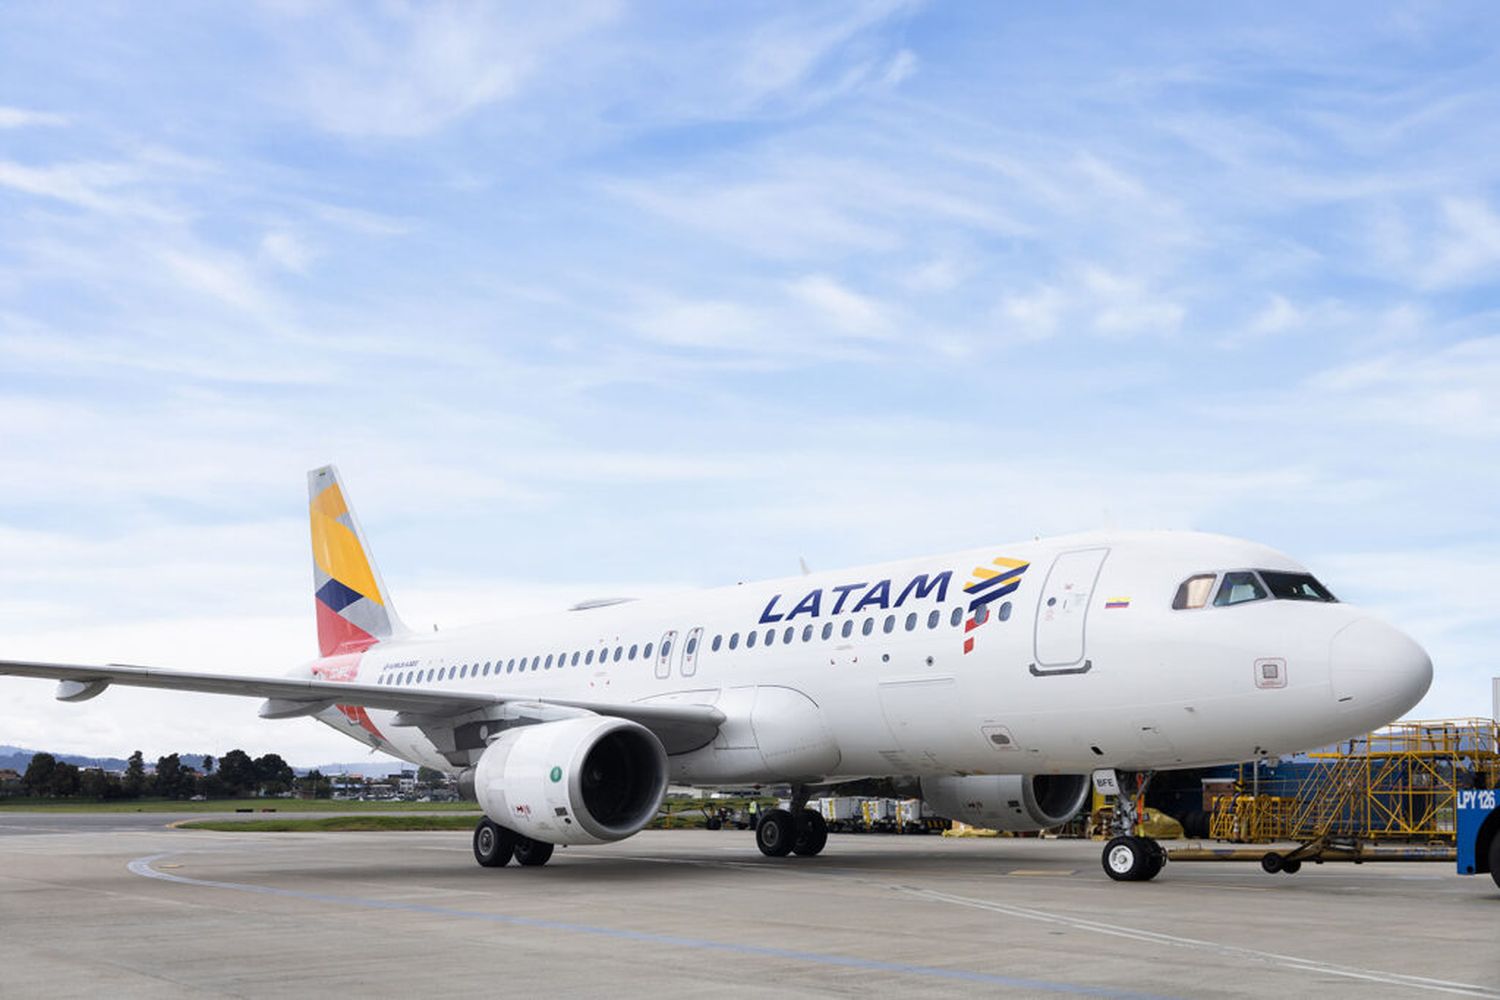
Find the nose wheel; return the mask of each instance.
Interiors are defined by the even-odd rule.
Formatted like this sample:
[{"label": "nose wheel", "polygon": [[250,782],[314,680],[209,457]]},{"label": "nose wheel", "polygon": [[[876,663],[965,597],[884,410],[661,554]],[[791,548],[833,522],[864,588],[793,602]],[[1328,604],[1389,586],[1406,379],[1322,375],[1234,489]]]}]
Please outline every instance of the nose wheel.
[{"label": "nose wheel", "polygon": [[1158,842],[1151,838],[1135,836],[1116,836],[1107,843],[1102,854],[1102,865],[1109,877],[1116,881],[1149,881],[1159,874],[1166,861],[1165,851]]}]

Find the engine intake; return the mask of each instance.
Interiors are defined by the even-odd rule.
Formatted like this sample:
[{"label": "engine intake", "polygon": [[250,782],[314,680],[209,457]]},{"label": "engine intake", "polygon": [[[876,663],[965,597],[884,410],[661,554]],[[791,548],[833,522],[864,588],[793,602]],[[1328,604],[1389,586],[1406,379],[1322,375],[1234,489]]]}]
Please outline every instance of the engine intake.
[{"label": "engine intake", "polygon": [[937,814],[975,826],[1009,832],[1034,832],[1061,825],[1071,819],[1086,803],[1090,789],[1089,775],[997,775],[921,778],[921,796]]},{"label": "engine intake", "polygon": [[643,726],[624,719],[588,716],[507,729],[484,750],[472,775],[474,796],[490,820],[532,839],[557,844],[594,844],[616,841],[637,833],[656,815],[667,789],[667,756],[658,738]]}]

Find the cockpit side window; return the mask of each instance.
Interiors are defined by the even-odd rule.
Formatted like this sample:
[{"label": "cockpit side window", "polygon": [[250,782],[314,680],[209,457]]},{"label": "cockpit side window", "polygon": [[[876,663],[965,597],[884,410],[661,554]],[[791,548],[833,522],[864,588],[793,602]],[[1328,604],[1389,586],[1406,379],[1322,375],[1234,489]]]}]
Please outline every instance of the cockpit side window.
[{"label": "cockpit side window", "polygon": [[1173,601],[1172,607],[1176,610],[1203,608],[1207,603],[1217,574],[1204,574],[1194,576],[1183,582],[1179,587]]},{"label": "cockpit side window", "polygon": [[1307,601],[1327,603],[1337,603],[1337,598],[1325,587],[1310,574],[1261,570],[1260,576],[1276,599]]},{"label": "cockpit side window", "polygon": [[1226,572],[1213,603],[1217,607],[1226,606],[1261,600],[1267,598],[1267,592],[1254,572]]}]

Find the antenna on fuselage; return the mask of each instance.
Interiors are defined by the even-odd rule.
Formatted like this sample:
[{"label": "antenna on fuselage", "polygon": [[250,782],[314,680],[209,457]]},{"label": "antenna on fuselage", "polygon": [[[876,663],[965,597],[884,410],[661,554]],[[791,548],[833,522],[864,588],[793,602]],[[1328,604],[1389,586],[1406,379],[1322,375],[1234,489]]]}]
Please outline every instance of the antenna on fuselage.
[{"label": "antenna on fuselage", "polygon": [[799,556],[799,563],[803,576],[811,575],[811,571],[805,559],[805,558]]}]

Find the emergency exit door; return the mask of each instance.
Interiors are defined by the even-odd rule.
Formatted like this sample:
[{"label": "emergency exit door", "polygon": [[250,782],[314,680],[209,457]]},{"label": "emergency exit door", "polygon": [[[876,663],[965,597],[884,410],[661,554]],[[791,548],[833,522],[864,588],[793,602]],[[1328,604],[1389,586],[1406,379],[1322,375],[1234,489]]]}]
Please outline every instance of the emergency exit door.
[{"label": "emergency exit door", "polygon": [[1104,547],[1062,553],[1056,557],[1042,588],[1035,623],[1035,662],[1032,667],[1033,674],[1083,672],[1091,666],[1086,657],[1086,629],[1088,612],[1099,574],[1109,550]]}]

